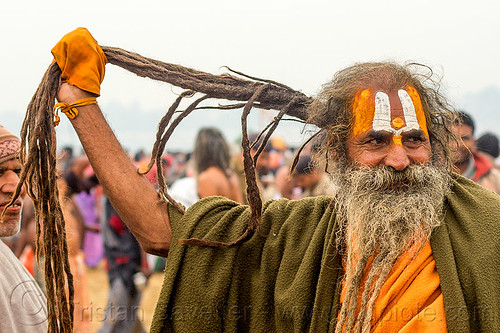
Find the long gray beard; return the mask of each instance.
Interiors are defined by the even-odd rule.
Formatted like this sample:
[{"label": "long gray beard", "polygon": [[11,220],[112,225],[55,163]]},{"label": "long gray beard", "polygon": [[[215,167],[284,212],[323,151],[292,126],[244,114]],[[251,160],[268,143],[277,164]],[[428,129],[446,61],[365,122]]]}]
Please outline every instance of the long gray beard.
[{"label": "long gray beard", "polygon": [[[414,256],[429,239],[433,229],[440,225],[443,212],[444,198],[450,191],[450,176],[445,167],[413,165],[400,172],[390,167],[380,166],[373,168],[352,166],[346,161],[337,161],[332,176],[339,187],[336,197],[336,209],[341,225],[337,238],[337,244],[346,250],[344,254],[346,271],[345,277],[346,293],[341,308],[336,330],[340,333],[345,324],[345,332],[370,332],[374,304],[382,286],[400,255],[415,248]],[[360,306],[358,300],[364,271],[368,261],[373,255],[373,263],[367,273]],[[356,310],[359,305],[360,311],[356,316]]]}]

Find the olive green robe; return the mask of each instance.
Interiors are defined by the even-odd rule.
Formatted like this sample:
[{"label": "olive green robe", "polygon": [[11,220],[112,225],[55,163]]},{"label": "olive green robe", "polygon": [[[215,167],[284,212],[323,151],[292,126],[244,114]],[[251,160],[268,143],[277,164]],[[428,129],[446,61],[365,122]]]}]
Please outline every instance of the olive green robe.
[{"label": "olive green robe", "polygon": [[[150,332],[334,332],[337,315],[343,273],[341,258],[335,245],[335,234],[338,225],[328,197],[317,197],[293,201],[284,199],[267,202],[264,206],[261,230],[239,246],[228,248],[189,247],[184,245],[173,244],[167,259],[164,282]],[[450,332],[500,332],[500,196],[458,175],[454,175],[451,195],[446,198],[446,212],[443,223],[432,233],[431,244],[443,292],[447,327]],[[221,197],[211,197],[200,201],[189,209],[183,217],[170,207],[174,243],[176,239],[193,237],[221,241],[231,241],[239,237],[246,228],[250,209]]]}]

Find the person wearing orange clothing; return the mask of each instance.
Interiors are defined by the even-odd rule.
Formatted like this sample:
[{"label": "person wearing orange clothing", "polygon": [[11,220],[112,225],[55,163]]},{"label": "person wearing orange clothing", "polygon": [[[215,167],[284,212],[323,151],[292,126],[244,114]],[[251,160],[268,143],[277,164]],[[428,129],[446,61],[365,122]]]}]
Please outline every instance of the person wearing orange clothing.
[{"label": "person wearing orange clothing", "polygon": [[322,150],[327,151],[328,167],[337,189],[335,198],[325,197],[269,201],[264,204],[260,230],[236,246],[217,248],[184,245],[177,240],[193,238],[230,242],[246,231],[250,211],[248,207],[220,197],[207,197],[194,204],[182,215],[169,204],[159,204],[156,192],[130,162],[96,104],[86,105],[91,97],[99,94],[106,60],[95,41],[84,28],[64,36],[53,51],[64,81],[57,92],[60,103],[78,105],[78,116],[70,118],[99,179],[114,207],[146,251],[168,256],[164,283],[151,328],[151,332],[209,332],[220,331],[243,332],[493,332],[500,331],[500,201],[499,197],[462,176],[451,172],[451,152],[448,145],[453,136],[451,128],[455,114],[437,87],[415,64],[401,65],[391,62],[355,64],[338,72],[309,105],[310,122],[324,131]]}]

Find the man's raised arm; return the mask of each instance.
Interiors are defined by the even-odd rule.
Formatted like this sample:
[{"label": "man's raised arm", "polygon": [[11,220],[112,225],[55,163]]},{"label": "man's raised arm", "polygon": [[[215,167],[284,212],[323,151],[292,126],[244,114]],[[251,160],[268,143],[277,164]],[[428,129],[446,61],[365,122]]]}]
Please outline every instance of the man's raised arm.
[{"label": "man's raised arm", "polygon": [[[78,107],[78,115],[71,122],[77,134],[101,185],[116,211],[137,239],[145,251],[156,254],[166,256],[172,239],[169,217],[166,204],[160,202],[157,192],[145,177],[137,173],[136,168],[120,145],[97,104]],[[71,44],[78,44],[79,58],[86,46],[81,44],[91,43],[91,48],[96,47],[102,52],[88,31],[77,29],[64,37],[52,51],[63,73],[61,78],[68,83],[61,84],[58,93],[58,100],[63,103],[70,104],[82,99],[99,95],[99,86],[104,75],[104,65],[87,57],[76,65],[72,64]],[[98,72],[101,64],[102,68],[96,80],[88,80],[88,76]],[[77,80],[82,67],[85,72],[83,81]],[[67,70],[67,66],[74,66],[73,71]],[[67,53],[62,56],[61,50]],[[66,44],[62,48],[61,43]]]}]

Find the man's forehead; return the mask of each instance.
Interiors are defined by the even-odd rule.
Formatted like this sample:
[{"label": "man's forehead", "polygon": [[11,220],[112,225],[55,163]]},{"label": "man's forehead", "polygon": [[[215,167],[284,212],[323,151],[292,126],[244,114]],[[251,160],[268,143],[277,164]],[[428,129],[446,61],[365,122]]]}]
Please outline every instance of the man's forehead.
[{"label": "man's forehead", "polygon": [[[12,160],[18,156],[20,151],[20,140],[9,132],[2,134],[1,127],[0,129],[0,163],[6,161]],[[7,132],[3,128],[3,132]]]},{"label": "man's forehead", "polygon": [[15,157],[11,157],[13,158],[4,161],[0,163],[0,169],[12,169],[19,168],[22,166],[20,161],[19,158]]},{"label": "man's forehead", "polygon": [[371,130],[378,131],[387,131],[392,132],[396,135],[413,130],[421,130],[428,136],[425,116],[419,95],[415,88],[407,86],[403,89],[382,90],[376,87],[371,87],[360,90],[356,95],[353,102],[353,113],[355,120],[353,130],[353,135],[356,136]]}]

